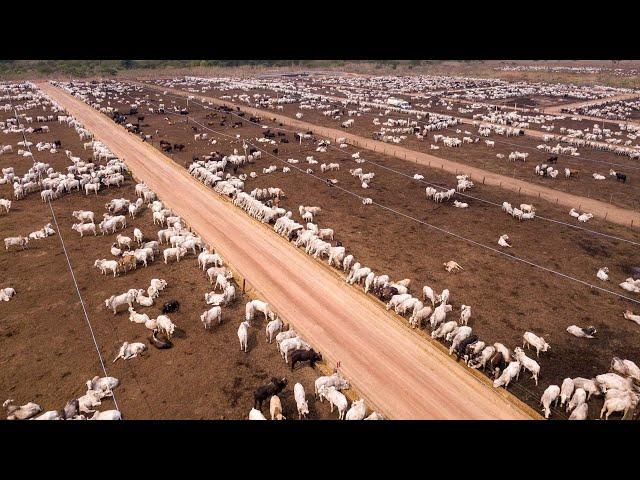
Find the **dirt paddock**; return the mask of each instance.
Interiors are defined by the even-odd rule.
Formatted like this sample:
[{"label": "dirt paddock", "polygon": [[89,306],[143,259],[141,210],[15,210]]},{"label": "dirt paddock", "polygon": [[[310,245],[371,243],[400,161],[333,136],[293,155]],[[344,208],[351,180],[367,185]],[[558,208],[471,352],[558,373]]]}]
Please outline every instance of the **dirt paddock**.
[{"label": "dirt paddock", "polygon": [[[259,172],[256,179],[247,179],[245,189],[279,187],[287,193],[280,205],[295,212],[294,216],[299,222],[298,205],[319,205],[323,210],[316,220],[321,228],[329,227],[362,264],[396,279],[411,278],[414,293],[426,283],[438,291],[449,287],[456,316],[462,303],[473,306],[471,325],[477,335],[488,343],[499,341],[513,348],[522,343],[522,335],[527,329],[543,336],[553,347],[539,358],[542,373],[537,387],[525,372],[510,390],[536,409],[541,394],[549,384],[560,384],[565,377],[591,377],[607,371],[613,355],[638,361],[640,350],[634,340],[638,326],[622,318],[622,312],[630,306],[628,302],[477,247],[407,218],[373,206],[363,206],[360,199],[292,168],[290,173],[282,174],[282,161],[266,156],[255,164],[240,168],[237,173]],[[493,206],[471,200],[469,210],[454,209],[450,204],[436,204],[424,198],[424,184],[369,163],[357,164],[349,157],[355,150],[350,147],[343,153],[332,151],[318,155],[312,142],[296,143],[288,132],[289,144],[278,144],[278,159],[298,158],[303,171],[308,167],[303,158],[311,154],[321,162],[340,162],[340,171],[319,174],[318,164],[312,168],[324,179],[337,178],[338,185],[436,227],[487,245],[494,245],[501,234],[508,233],[513,243],[510,254],[592,283],[598,282],[594,275],[601,266],[608,265],[612,280],[605,287],[624,294],[617,284],[632,273],[632,267],[640,265],[637,246],[539,220],[519,222]],[[146,114],[141,130],[154,136],[154,147],[159,139],[185,144],[185,151],[171,155],[180,165],[187,166],[194,157],[216,150],[226,153],[242,148],[242,140],[232,138],[238,134],[247,140],[261,136],[262,129],[245,122],[241,128],[230,128],[238,118],[191,105],[189,118],[203,124],[211,123],[210,137],[218,140],[215,146],[194,140],[193,122],[171,115],[171,125],[164,119],[165,115]],[[410,176],[419,172],[430,182],[441,185],[456,184],[453,176],[372,152],[362,152],[366,159]],[[516,195],[508,195],[496,188],[479,185],[469,193],[496,203],[509,199],[514,203],[534,203],[542,216],[563,219],[566,213],[552,205]],[[637,242],[637,235],[629,229],[594,220],[587,225],[591,229]],[[572,323],[581,326],[594,325],[599,332],[594,340],[577,339],[564,331]],[[363,190],[347,170],[359,167],[376,173],[369,189]],[[452,259],[460,263],[465,270],[458,274],[447,274],[441,263]],[[148,94],[156,101],[170,105],[178,100],[144,90],[132,94],[139,97]],[[600,410],[602,400],[594,399],[589,404],[590,417],[595,418]],[[274,163],[278,168],[278,173],[263,175],[261,169]],[[264,118],[261,123],[272,128],[278,126]],[[556,411],[553,418],[562,418],[567,415]]]},{"label": "dirt paddock", "polygon": [[[240,294],[232,307],[223,307],[223,323],[206,332],[199,318],[201,313],[211,307],[204,303],[204,293],[213,290],[193,255],[189,255],[179,263],[164,265],[161,254],[150,265],[117,277],[104,276],[92,265],[96,258],[113,258],[108,250],[116,235],[81,236],[70,228],[75,221],[71,211],[82,209],[94,211],[97,219],[105,211],[104,204],[113,198],[135,199],[134,182],[130,177],[122,188],[102,189],[97,196],[74,192],[52,202],[53,207],[99,349],[109,374],[121,380],[114,394],[125,419],[246,419],[253,404],[253,391],[274,376],[286,376],[290,384],[281,395],[284,415],[290,419],[298,419],[292,386],[299,381],[305,388],[312,419],[336,418],[327,405],[313,401],[313,380],[323,373],[303,363],[292,372],[279,355],[275,344],[266,343],[264,318],[257,318],[251,325],[247,354],[240,351],[236,331],[244,316],[244,303],[250,299]],[[63,408],[66,401],[85,393],[85,380],[104,374],[67,265],[59,235],[32,242],[25,251],[11,249],[0,253],[0,287],[14,287],[17,293],[11,301],[0,303],[0,398],[14,398],[20,405],[32,400],[47,410]],[[157,351],[147,340],[149,331],[142,325],[130,322],[126,311],[114,315],[104,307],[104,299],[132,288],[147,288],[151,278],[164,278],[169,284],[151,308],[136,307],[137,311],[156,317],[165,301],[176,298],[181,304],[179,312],[169,315],[177,327],[173,349]],[[3,237],[26,234],[54,221],[48,204],[41,201],[38,192],[14,202],[10,214],[0,214],[0,231]],[[63,147],[84,158],[90,156],[90,150],[84,151],[74,130],[50,121],[51,133],[41,139],[61,139]],[[148,208],[119,233],[132,237],[133,227],[139,227],[147,240],[155,240],[158,227],[153,224]],[[149,349],[143,357],[112,363],[123,341],[146,343]],[[14,153],[0,156],[0,167],[14,166],[17,174],[24,174],[32,163]],[[54,154],[34,151],[36,160],[50,163],[58,171],[71,163],[62,152]],[[0,198],[12,198],[12,185],[0,185]],[[1,143],[16,145],[19,135],[4,135]],[[115,408],[113,401],[105,399],[99,410]],[[268,406],[262,410],[268,417]],[[28,140],[40,140],[32,135]]]},{"label": "dirt paddock", "polygon": [[[636,160],[609,152],[599,151],[588,148],[578,148],[580,156],[560,155],[553,168],[560,170],[556,179],[535,175],[535,166],[546,162],[552,155],[535,148],[542,143],[542,139],[528,136],[520,137],[510,137],[494,134],[486,138],[482,137],[478,143],[464,144],[458,148],[447,147],[433,139],[435,134],[462,139],[465,131],[470,131],[475,139],[476,128],[465,123],[443,130],[431,132],[421,140],[410,134],[398,146],[428,153],[435,156],[480,168],[488,171],[561,191],[579,195],[633,210],[640,210],[640,168]],[[299,103],[284,104],[284,109],[278,113],[293,117],[298,112],[305,114],[302,120],[322,126],[339,129],[342,122],[347,118],[355,118],[354,126],[344,132],[371,138],[378,129],[372,122],[381,110],[375,108],[367,114],[333,120],[317,110],[299,108]],[[512,162],[507,160],[510,153],[515,151],[530,153],[527,160]],[[226,91],[210,91],[206,94],[219,97],[247,92],[237,89]],[[628,179],[624,184],[608,174],[611,169],[625,173]],[[567,128],[588,128],[599,122],[571,122]],[[436,108],[428,109],[443,114],[472,118],[472,114],[461,115],[456,111],[449,111]],[[405,117],[399,114],[390,114],[388,118],[414,120],[414,117]],[[591,176],[597,172],[608,178],[598,182]],[[256,92],[278,97],[276,92],[265,90],[256,90]],[[557,134],[560,126],[570,120],[552,122],[557,125],[553,133]],[[565,178],[564,168],[569,168],[573,173],[571,178]],[[495,147],[488,147],[483,140],[495,141]],[[344,108],[336,102],[332,102],[330,108]],[[429,144],[437,144],[440,150],[431,150]],[[389,143],[388,149],[392,150],[396,144]],[[496,158],[498,154],[504,155],[502,159]],[[242,108],[243,102],[237,102]],[[548,142],[553,145],[558,142]]]}]

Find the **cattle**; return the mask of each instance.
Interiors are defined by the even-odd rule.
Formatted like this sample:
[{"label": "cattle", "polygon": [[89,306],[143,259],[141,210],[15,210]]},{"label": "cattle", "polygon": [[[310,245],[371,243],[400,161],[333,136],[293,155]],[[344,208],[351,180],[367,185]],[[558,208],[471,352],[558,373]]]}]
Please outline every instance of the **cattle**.
[{"label": "cattle", "polygon": [[291,370],[294,370],[296,363],[305,361],[309,361],[312,368],[314,367],[316,362],[322,360],[322,355],[318,352],[312,349],[308,350],[303,349],[299,349],[294,351],[291,355]]},{"label": "cattle", "polygon": [[164,304],[162,308],[162,312],[163,314],[172,313],[178,311],[180,307],[180,303],[176,300],[170,300]]},{"label": "cattle", "polygon": [[262,406],[262,403],[271,397],[280,393],[286,386],[288,382],[286,377],[279,378],[275,377],[272,377],[269,383],[259,387],[254,392],[254,408],[261,410]]}]

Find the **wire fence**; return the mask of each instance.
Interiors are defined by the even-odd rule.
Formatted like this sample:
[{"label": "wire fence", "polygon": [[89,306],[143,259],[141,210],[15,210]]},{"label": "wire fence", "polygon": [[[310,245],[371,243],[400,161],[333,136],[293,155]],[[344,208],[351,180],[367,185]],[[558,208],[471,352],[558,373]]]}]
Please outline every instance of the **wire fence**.
[{"label": "wire fence", "polygon": [[[536,214],[536,218],[555,224],[582,231],[591,234],[622,242],[640,246],[640,242],[635,241],[597,231],[559,220],[543,216]],[[462,192],[457,192],[457,195],[502,208],[501,204],[484,199],[480,197]],[[381,164],[370,160],[364,161],[386,170],[411,179],[416,180],[413,176],[404,173]],[[447,188],[435,183],[429,182],[423,179],[419,179],[418,181],[426,185],[445,191]],[[350,158],[350,154],[341,149],[330,144],[327,146],[341,155]],[[259,123],[248,120],[232,111],[228,113],[257,126],[261,126]],[[281,127],[272,127],[272,129],[295,134],[297,132]],[[205,109],[209,108],[193,99],[189,100]],[[175,98],[185,98],[181,95],[166,94]]]},{"label": "wire fence", "polygon": [[[387,206],[381,203],[372,200],[371,204],[397,215],[401,216],[417,223],[458,239],[465,242],[484,249],[498,255],[530,266],[536,268],[564,279],[569,280],[631,302],[640,305],[640,301],[619,293],[612,291],[591,283],[563,273],[528,260],[502,251],[493,247],[455,233],[446,229],[439,227]],[[326,185],[326,179],[288,162],[282,159],[258,145],[241,138],[244,143],[285,165],[321,182]],[[223,137],[238,140],[236,136],[224,133],[213,129],[191,118],[191,122],[210,132]],[[333,185],[328,188],[334,188],[361,200],[368,198],[338,185]],[[201,105],[204,110],[209,110],[207,106]],[[181,115],[170,111],[169,114],[176,115]],[[127,95],[130,98],[137,101],[135,97]],[[147,100],[151,102],[160,103],[155,101]],[[194,103],[192,99],[190,103]]]},{"label": "wire fence", "polygon": [[[63,251],[66,261],[77,295],[79,299],[83,315],[87,325],[105,377],[109,377],[102,354],[100,351],[93,327],[90,320],[85,304],[85,302],[80,292],[76,277],[64,240],[63,235],[54,210],[52,206],[50,197],[47,196],[47,203],[49,207]],[[22,127],[22,136],[24,141],[25,147],[30,152],[34,167],[37,171],[40,184],[42,189],[42,174],[40,169],[36,169],[36,159],[31,150],[30,143],[27,139],[25,129]],[[19,116],[12,103],[11,107],[14,111],[16,121],[19,128],[21,127]],[[113,400],[117,410],[120,410],[115,393],[112,389]]]}]

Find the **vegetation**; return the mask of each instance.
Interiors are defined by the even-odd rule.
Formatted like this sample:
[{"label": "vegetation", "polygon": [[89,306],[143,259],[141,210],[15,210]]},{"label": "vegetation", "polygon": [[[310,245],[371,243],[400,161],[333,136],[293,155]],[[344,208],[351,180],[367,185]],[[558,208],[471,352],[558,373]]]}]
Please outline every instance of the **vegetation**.
[{"label": "vegetation", "polygon": [[607,71],[593,75],[567,72],[500,71],[495,68],[506,65],[528,64],[571,65],[587,64],[615,68],[640,68],[640,62],[611,60],[595,61],[556,61],[528,60],[524,61],[440,60],[4,60],[0,60],[0,80],[56,78],[60,79],[77,78],[166,76],[190,74],[201,75],[236,75],[299,70],[334,71],[377,75],[392,74],[398,75],[407,74],[459,75],[481,77],[501,78],[514,81],[527,81],[568,82],[576,84],[599,84],[617,87],[640,88],[640,77],[617,76]]}]

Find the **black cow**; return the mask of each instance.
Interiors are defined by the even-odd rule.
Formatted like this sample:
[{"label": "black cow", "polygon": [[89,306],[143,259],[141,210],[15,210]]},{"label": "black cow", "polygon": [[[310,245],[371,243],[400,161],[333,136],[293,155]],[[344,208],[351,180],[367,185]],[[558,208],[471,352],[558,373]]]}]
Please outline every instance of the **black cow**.
[{"label": "black cow", "polygon": [[289,140],[285,138],[281,138],[280,141],[280,143],[284,144],[288,144],[289,142]]},{"label": "black cow", "polygon": [[42,127],[38,127],[34,129],[32,133],[41,133],[43,132],[43,128]]},{"label": "black cow", "polygon": [[291,355],[291,371],[295,368],[296,363],[305,361],[309,361],[311,367],[314,367],[316,362],[322,360],[322,356],[319,352],[315,352],[315,350],[311,349],[309,350],[299,349],[294,351]]},{"label": "black cow", "polygon": [[460,342],[457,347],[453,351],[454,355],[455,353],[456,358],[463,356],[466,350],[467,346],[469,346],[478,341],[478,339],[477,335],[471,335],[465,339]]},{"label": "black cow", "polygon": [[490,369],[493,373],[494,379],[498,377],[500,373],[506,366],[506,362],[504,357],[502,353],[498,351],[496,351],[489,360],[488,365]]},{"label": "black cow", "polygon": [[626,174],[619,172],[617,172],[615,173],[617,181],[622,181],[623,183],[627,183],[626,182],[627,177]]},{"label": "black cow", "polygon": [[185,148],[185,145],[183,144],[174,144],[173,147],[174,150],[181,151]]},{"label": "black cow", "polygon": [[557,163],[558,159],[558,156],[553,156],[548,159],[548,163],[553,164]]},{"label": "black cow", "polygon": [[471,357],[471,354],[473,350],[474,346],[474,344],[478,341],[478,337],[474,336],[473,334],[470,338],[477,337],[471,343],[467,343],[467,344],[464,348],[464,350],[460,350],[464,356],[464,362],[468,362]]},{"label": "black cow", "polygon": [[170,313],[178,311],[180,307],[180,303],[176,300],[170,300],[163,305],[162,312],[164,314]]},{"label": "black cow", "polygon": [[397,288],[389,286],[387,286],[382,289],[380,296],[381,300],[386,301],[390,301],[393,296],[398,294],[398,292]]},{"label": "black cow", "polygon": [[53,142],[56,147],[61,147],[61,141],[59,140],[54,140],[54,142]]},{"label": "black cow", "polygon": [[279,379],[276,377],[272,377],[270,382],[268,384],[258,387],[254,392],[254,408],[261,410],[262,407],[262,403],[266,400],[271,398],[271,396],[279,394],[286,386],[288,382],[286,377]]},{"label": "black cow", "polygon": [[279,148],[275,148],[272,150],[273,154],[278,155],[279,150],[277,149]]}]

